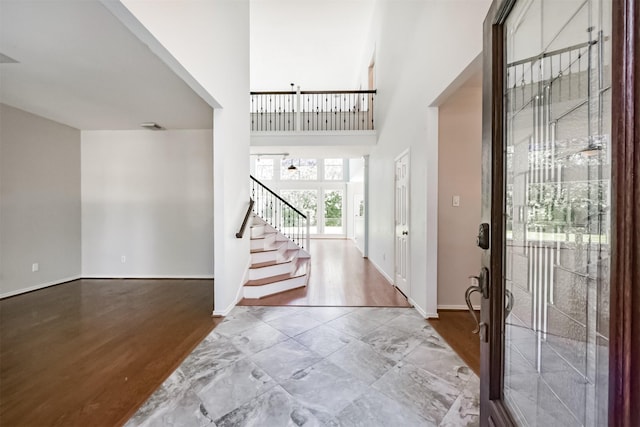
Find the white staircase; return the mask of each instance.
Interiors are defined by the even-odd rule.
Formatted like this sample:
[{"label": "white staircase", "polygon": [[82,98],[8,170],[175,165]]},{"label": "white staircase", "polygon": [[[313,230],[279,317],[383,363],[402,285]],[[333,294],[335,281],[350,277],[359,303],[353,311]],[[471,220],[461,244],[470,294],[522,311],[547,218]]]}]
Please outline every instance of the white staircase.
[{"label": "white staircase", "polygon": [[255,214],[252,214],[250,229],[251,235],[251,264],[248,274],[248,280],[244,286],[243,293],[245,298],[256,299],[297,288],[303,287],[307,285],[310,272],[310,256],[308,252],[301,248]]}]

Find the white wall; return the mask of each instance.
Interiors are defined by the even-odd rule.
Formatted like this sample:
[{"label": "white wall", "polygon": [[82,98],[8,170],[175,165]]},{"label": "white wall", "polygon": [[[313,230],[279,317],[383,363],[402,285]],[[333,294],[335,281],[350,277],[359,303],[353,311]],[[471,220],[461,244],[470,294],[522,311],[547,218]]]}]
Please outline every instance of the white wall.
[{"label": "white wall", "polygon": [[139,0],[121,0],[133,14],[207,91],[219,102],[222,108],[214,111],[213,163],[214,189],[214,252],[215,300],[214,314],[226,315],[235,305],[245,278],[245,273],[250,261],[248,232],[243,239],[236,239],[235,235],[248,206],[249,194],[248,180],[249,166],[249,0],[169,0],[158,2]]},{"label": "white wall", "polygon": [[370,191],[369,258],[389,277],[394,277],[394,238],[393,215],[394,181],[394,158],[406,149],[410,148],[411,178],[410,245],[411,251],[410,298],[422,315],[437,316],[437,152],[438,148],[437,121],[437,109],[428,107],[438,96],[482,50],[482,24],[490,3],[488,0],[405,2],[382,0],[376,6],[368,50],[363,54],[362,81],[366,82],[366,70],[373,52],[375,56],[377,96],[376,100],[378,141],[370,156]]},{"label": "white wall", "polygon": [[[479,224],[481,204],[482,90],[480,86],[465,85],[459,89],[439,107],[439,116],[438,215],[438,307],[448,309],[465,309],[464,292],[470,284],[469,275],[478,275],[480,266],[479,260],[480,250],[476,245],[475,238]],[[460,207],[452,207],[452,198],[455,194],[460,197]],[[479,297],[474,293],[474,304],[479,304]]]},{"label": "white wall", "polygon": [[[80,131],[75,129],[5,105],[0,104],[0,298],[77,278],[81,271],[80,186]],[[39,263],[39,271],[32,272],[32,263]]]},{"label": "white wall", "polygon": [[157,131],[140,130],[136,131],[82,131],[82,277],[194,277],[209,278],[213,276],[213,213],[212,142],[211,130],[179,130]]}]

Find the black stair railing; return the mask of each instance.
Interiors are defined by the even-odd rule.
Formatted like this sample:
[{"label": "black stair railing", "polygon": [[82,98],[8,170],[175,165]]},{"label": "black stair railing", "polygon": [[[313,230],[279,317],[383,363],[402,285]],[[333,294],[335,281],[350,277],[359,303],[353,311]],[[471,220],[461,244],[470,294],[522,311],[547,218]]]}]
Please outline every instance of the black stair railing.
[{"label": "black stair railing", "polygon": [[251,198],[254,202],[253,207],[253,212],[300,247],[308,251],[309,249],[309,223],[305,215],[275,192],[266,186],[254,177],[250,175],[250,190]]}]

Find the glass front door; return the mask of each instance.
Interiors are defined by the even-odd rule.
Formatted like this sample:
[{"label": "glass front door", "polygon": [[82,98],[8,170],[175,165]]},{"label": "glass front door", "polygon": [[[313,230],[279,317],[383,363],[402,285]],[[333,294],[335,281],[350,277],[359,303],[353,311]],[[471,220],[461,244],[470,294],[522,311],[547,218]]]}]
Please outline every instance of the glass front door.
[{"label": "glass front door", "polygon": [[534,0],[517,2],[504,24],[505,61],[503,101],[504,206],[503,277],[507,309],[504,330],[504,401],[513,419],[520,425],[543,426],[599,426],[607,424],[609,320],[609,269],[611,232],[610,201],[610,64],[611,0],[564,1]]}]

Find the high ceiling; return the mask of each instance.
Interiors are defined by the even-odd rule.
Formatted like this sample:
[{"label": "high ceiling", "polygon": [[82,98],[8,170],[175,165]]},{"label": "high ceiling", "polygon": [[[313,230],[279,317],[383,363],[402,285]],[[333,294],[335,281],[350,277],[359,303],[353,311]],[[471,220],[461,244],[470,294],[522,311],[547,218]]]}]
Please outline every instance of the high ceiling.
[{"label": "high ceiling", "polygon": [[169,129],[203,129],[212,127],[212,109],[97,0],[69,0],[47,1],[0,0],[0,53],[13,59],[19,63],[0,63],[0,102],[84,130],[140,129],[141,122],[155,122]]},{"label": "high ceiling", "polygon": [[[67,0],[45,1],[23,0],[0,0],[0,102],[84,130],[107,129],[138,129],[141,122],[155,122],[169,129],[212,128],[211,107],[200,98],[106,8],[100,0]],[[289,90],[291,82],[307,90],[354,89],[365,70],[368,52],[364,51],[374,4],[374,0],[251,0],[251,90]]]},{"label": "high ceiling", "polygon": [[358,77],[366,73],[368,56],[373,52],[364,52],[374,7],[375,0],[251,0],[250,42],[251,46],[251,79],[250,84],[252,90],[290,90],[290,82],[300,86],[304,90],[326,90],[357,89]]}]

